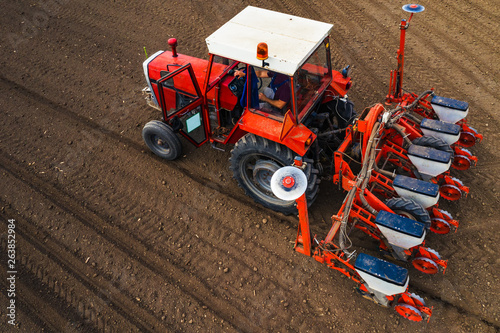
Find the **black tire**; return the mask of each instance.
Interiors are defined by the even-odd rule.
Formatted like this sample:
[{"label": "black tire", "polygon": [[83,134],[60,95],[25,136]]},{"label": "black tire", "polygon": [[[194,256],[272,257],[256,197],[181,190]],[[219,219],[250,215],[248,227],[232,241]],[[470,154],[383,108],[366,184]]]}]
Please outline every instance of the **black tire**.
[{"label": "black tire", "polygon": [[451,148],[449,144],[448,144],[444,141],[442,139],[430,136],[424,136],[417,138],[412,141],[412,144],[428,147],[436,149],[441,151],[448,152],[451,154],[451,160],[453,161],[454,156],[454,152],[453,148]]},{"label": "black tire", "polygon": [[142,136],[146,144],[154,154],[167,160],[173,160],[180,156],[182,152],[182,146],[180,141],[170,126],[161,121],[154,120],[147,123],[144,127],[142,132]]},{"label": "black tire", "polygon": [[[230,167],[233,172],[233,176],[246,194],[257,202],[270,209],[283,213],[287,215],[297,213],[295,205],[295,201],[286,201],[276,198],[270,189],[270,180],[275,171],[284,166],[291,166],[296,155],[293,151],[282,145],[277,143],[252,134],[247,134],[239,140],[231,152]],[[314,169],[312,160],[303,159],[307,164],[304,170],[308,180],[308,186],[306,192],[307,201],[309,206],[313,203],[317,196],[320,181],[318,175],[318,170]]]},{"label": "black tire", "polygon": [[397,214],[420,222],[424,223],[427,229],[429,229],[431,224],[431,219],[429,214],[427,210],[417,203],[411,199],[403,198],[397,197],[399,198],[391,198],[384,203],[392,210]]}]

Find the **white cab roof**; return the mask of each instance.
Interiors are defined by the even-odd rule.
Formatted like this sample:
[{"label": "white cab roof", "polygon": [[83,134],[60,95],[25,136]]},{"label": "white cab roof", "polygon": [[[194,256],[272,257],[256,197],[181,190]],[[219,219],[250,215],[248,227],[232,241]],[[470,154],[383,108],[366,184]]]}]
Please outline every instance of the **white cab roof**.
[{"label": "white cab roof", "polygon": [[295,16],[249,6],[205,39],[210,53],[255,66],[262,67],[262,61],[257,59],[257,45],[261,42],[266,42],[268,46],[269,58],[265,61],[269,64],[268,69],[292,76],[295,72],[330,32],[334,25]]}]

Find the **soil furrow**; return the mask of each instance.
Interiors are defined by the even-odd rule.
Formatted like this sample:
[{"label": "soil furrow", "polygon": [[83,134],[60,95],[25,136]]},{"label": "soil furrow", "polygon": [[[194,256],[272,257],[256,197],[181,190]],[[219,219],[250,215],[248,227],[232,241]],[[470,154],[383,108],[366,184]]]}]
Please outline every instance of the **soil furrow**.
[{"label": "soil furrow", "polygon": [[[164,331],[167,329],[162,322],[154,317],[150,313],[133,302],[120,291],[107,281],[100,278],[91,278],[95,273],[94,269],[80,261],[63,246],[59,244],[51,238],[49,234],[35,227],[33,222],[27,220],[8,210],[5,211],[7,215],[16,220],[16,234],[34,247],[39,252],[45,255],[63,270],[77,279],[86,289],[91,291],[98,297],[102,297],[102,291],[106,290],[106,297],[105,301],[111,306],[107,309],[112,309],[117,312],[124,318],[132,323],[140,331],[146,331],[151,332],[160,329]],[[26,261],[30,261],[29,252],[25,250],[26,246],[18,245],[18,254],[27,258]],[[46,279],[52,275],[55,270],[50,270],[43,274]],[[54,277],[55,281],[61,282],[58,277]],[[76,308],[76,303],[71,305]],[[110,326],[109,322],[104,326]],[[87,319],[91,319],[89,315]]]},{"label": "soil furrow", "polygon": [[177,281],[183,281],[183,285],[179,286],[183,291],[202,305],[207,306],[217,315],[241,331],[252,331],[257,329],[252,322],[249,322],[245,315],[240,313],[234,307],[219,299],[215,299],[211,290],[195,278],[187,275],[183,270],[163,260],[161,256],[124,231],[107,223],[94,213],[87,210],[70,200],[68,195],[61,190],[47,184],[5,159],[3,154],[0,154],[0,165],[13,176],[24,181],[34,190],[38,192],[62,209],[75,216],[80,222],[94,230],[116,246],[122,251],[142,264],[171,283],[178,285]]},{"label": "soil furrow", "polygon": [[[66,328],[69,320],[63,316],[57,307],[47,301],[46,295],[40,295],[40,290],[33,288],[33,282],[31,278],[28,282],[24,281],[24,276],[20,276],[16,281],[16,287],[24,291],[16,295],[16,322],[18,326],[11,326],[13,327],[36,331],[59,332]],[[8,278],[3,269],[0,273],[1,282],[0,283],[2,290],[7,290],[10,288],[4,282]],[[24,316],[29,316],[31,323],[27,323]],[[12,324],[4,323],[5,327]],[[1,248],[4,249],[3,242]],[[82,331],[76,329],[74,331]],[[31,325],[36,325],[36,328]],[[18,325],[21,323],[22,327]]]},{"label": "soil furrow", "polygon": [[500,330],[500,326],[496,323],[489,320],[479,313],[476,313],[455,304],[453,304],[439,296],[431,292],[429,292],[425,285],[423,285],[413,282],[411,285],[411,289],[415,291],[419,295],[432,300],[438,303],[440,308],[450,307],[454,308],[459,314],[464,315],[468,317],[475,317],[488,326],[498,331]]},{"label": "soil furrow", "polygon": [[[92,137],[91,141],[102,142],[101,136],[105,137],[134,150],[141,155],[147,148],[142,144],[127,137],[106,128],[95,121],[80,115],[33,91],[28,88],[0,75],[0,81],[13,88],[27,98],[47,107],[43,110],[56,114],[61,119],[67,118],[93,131],[91,134],[87,133],[88,136]],[[217,183],[207,178],[202,174],[196,174],[190,170],[188,165],[184,165],[179,161],[174,161],[167,163],[155,156],[150,154],[152,159],[162,163],[167,168],[172,177],[177,173],[188,178],[192,181],[218,192],[225,197],[235,196],[235,194],[226,190]],[[254,203],[246,196],[241,194],[234,197],[240,202],[250,208],[254,209]],[[268,213],[277,218],[282,220],[283,215],[270,211]],[[118,191],[115,196],[123,196]],[[94,142],[93,146],[98,146]]]},{"label": "soil furrow", "polygon": [[[461,224],[456,234],[427,234],[425,243],[449,261],[445,275],[428,276],[407,265],[410,273],[410,288],[420,294],[434,310],[430,322],[413,323],[386,309],[359,298],[350,279],[293,250],[297,224],[296,216],[283,216],[256,205],[237,185],[228,166],[231,147],[222,152],[205,147],[196,148],[181,137],[182,153],[177,161],[167,162],[153,155],[141,140],[141,127],[149,120],[161,118],[161,113],[147,106],[140,92],[145,84],[142,64],[146,54],[169,49],[168,38],[177,37],[179,53],[207,59],[205,38],[248,5],[252,5],[334,24],[330,42],[334,70],[352,65],[353,86],[348,93],[359,114],[365,107],[385,100],[390,70],[395,68],[401,19],[410,17],[399,4],[381,1],[285,0],[231,2],[192,0],[148,0],[144,2],[77,0],[18,1],[5,3],[0,46],[0,92],[0,216],[19,219],[19,261],[18,331],[150,331],[159,324],[172,331],[193,332],[247,331],[300,332],[324,331],[357,332],[499,332],[500,314],[498,275],[500,271],[497,209],[499,198],[497,139],[499,122],[497,87],[499,8],[489,0],[435,2],[423,0],[426,11],[415,14],[407,34],[404,85],[417,93],[434,86],[438,95],[470,102],[469,123],[485,136],[483,141],[469,150],[479,158],[478,165],[465,172],[450,171],[471,189],[469,196],[456,201],[440,200],[439,207],[450,212]],[[318,198],[309,210],[312,233],[321,239],[331,225],[331,217],[339,208],[346,194],[325,178]],[[361,232],[352,232],[353,248],[378,256],[378,244]],[[8,298],[1,295],[0,306]],[[0,331],[5,331],[3,315]]]}]

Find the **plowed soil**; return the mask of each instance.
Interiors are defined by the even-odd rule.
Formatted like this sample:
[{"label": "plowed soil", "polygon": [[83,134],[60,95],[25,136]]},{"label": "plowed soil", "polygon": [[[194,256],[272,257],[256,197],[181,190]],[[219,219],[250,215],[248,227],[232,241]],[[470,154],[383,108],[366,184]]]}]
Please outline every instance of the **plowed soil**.
[{"label": "plowed soil", "polygon": [[[177,37],[180,53],[206,58],[205,38],[249,4],[334,24],[331,42],[333,65],[339,69],[350,63],[354,85],[349,94],[358,111],[383,100],[388,91],[389,71],[396,66],[395,53],[399,45],[399,21],[406,16],[399,3],[377,0],[163,1],[21,0],[2,2],[0,60],[0,205],[1,262],[0,331],[43,331],[70,332],[111,331],[238,332],[496,332],[500,329],[499,244],[499,153],[496,148],[499,124],[500,8],[491,1],[421,1],[427,10],[414,16],[407,34],[405,87],[418,93],[434,86],[438,95],[470,102],[469,122],[485,139],[470,149],[478,158],[477,165],[466,171],[451,170],[471,191],[467,197],[440,205],[461,222],[457,232],[445,235],[429,234],[425,243],[449,260],[445,274],[428,276],[410,267],[410,288],[435,309],[430,322],[413,323],[399,316],[393,309],[380,307],[356,294],[354,282],[310,258],[293,251],[298,218],[274,213],[255,204],[237,185],[229,169],[230,146],[223,152],[205,145],[197,149],[183,141],[183,156],[170,163],[153,156],[140,138],[143,124],[162,115],[146,105],[140,91],[145,85],[142,64],[145,48],[149,54],[168,49],[167,39]],[[323,238],[345,195],[329,179],[321,183],[320,196],[309,211],[313,233]],[[7,323],[7,219],[16,219],[16,327]],[[354,242],[366,239],[363,235],[353,235]]]}]

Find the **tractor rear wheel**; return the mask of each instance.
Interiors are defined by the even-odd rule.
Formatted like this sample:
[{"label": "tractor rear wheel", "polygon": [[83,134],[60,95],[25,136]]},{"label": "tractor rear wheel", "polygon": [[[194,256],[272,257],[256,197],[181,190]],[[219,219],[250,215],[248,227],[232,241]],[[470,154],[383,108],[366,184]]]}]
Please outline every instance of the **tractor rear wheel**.
[{"label": "tractor rear wheel", "polygon": [[387,207],[394,211],[394,213],[420,222],[424,223],[427,228],[429,228],[431,224],[431,219],[428,211],[424,209],[421,205],[410,199],[398,197],[399,198],[392,198],[386,201],[385,203]]},{"label": "tractor rear wheel", "polygon": [[[272,193],[270,181],[274,173],[281,167],[292,165],[296,154],[288,148],[278,143],[257,136],[253,134],[247,134],[238,141],[231,152],[230,167],[233,172],[233,176],[245,193],[257,202],[270,209],[289,215],[297,212],[294,200],[290,201],[285,201],[278,198]],[[307,201],[309,206],[313,203],[317,196],[319,185],[318,171],[313,166],[313,161],[304,160],[307,164],[304,170],[308,180],[308,186],[306,192]]]},{"label": "tractor rear wheel", "polygon": [[180,156],[182,149],[181,142],[170,126],[161,121],[154,120],[147,123],[144,127],[142,132],[142,136],[146,144],[150,149],[154,153],[158,156],[167,160],[173,160]]}]

